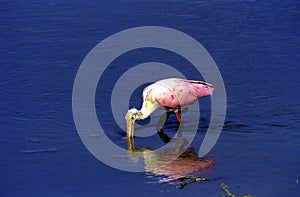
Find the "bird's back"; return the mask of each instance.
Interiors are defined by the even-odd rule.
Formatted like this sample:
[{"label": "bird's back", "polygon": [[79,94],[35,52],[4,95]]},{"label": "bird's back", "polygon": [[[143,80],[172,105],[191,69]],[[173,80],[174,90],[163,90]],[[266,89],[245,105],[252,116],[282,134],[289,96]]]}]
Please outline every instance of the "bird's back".
[{"label": "bird's back", "polygon": [[175,78],[167,78],[169,79],[164,79],[156,82],[146,87],[143,92],[143,97],[145,101],[145,98],[151,99],[154,102],[167,109],[177,109],[188,105],[193,103],[199,98],[203,96],[211,95],[214,89],[211,85],[205,82],[199,81],[190,80]]}]

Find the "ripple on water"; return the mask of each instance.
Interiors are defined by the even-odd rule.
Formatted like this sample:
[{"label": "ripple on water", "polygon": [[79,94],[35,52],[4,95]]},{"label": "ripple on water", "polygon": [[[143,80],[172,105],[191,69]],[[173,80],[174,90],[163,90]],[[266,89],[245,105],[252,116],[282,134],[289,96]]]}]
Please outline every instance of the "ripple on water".
[{"label": "ripple on water", "polygon": [[32,138],[28,140],[28,142],[37,143],[41,142],[39,141],[41,140],[34,138]]},{"label": "ripple on water", "polygon": [[281,123],[277,123],[273,122],[275,123],[269,123],[265,124],[265,125],[273,127],[288,127],[289,125]]},{"label": "ripple on water", "polygon": [[27,150],[23,150],[20,152],[26,154],[41,153],[51,153],[59,151],[59,149],[54,147],[49,147],[51,148],[37,149],[31,149]]},{"label": "ripple on water", "polygon": [[228,129],[232,128],[236,128],[247,127],[247,125],[243,123],[241,123],[230,121],[226,121],[224,124],[223,128],[230,128]]}]

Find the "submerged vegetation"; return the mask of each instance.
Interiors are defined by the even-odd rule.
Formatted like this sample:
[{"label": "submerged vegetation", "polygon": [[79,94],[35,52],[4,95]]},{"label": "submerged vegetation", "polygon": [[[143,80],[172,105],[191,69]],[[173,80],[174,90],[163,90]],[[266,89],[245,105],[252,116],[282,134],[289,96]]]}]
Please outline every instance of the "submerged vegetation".
[{"label": "submerged vegetation", "polygon": [[[221,183],[220,186],[222,188],[225,190],[227,196],[232,197],[255,197],[250,195],[249,194],[245,195],[238,195],[232,194],[229,190],[229,186],[224,183]],[[225,197],[224,193],[222,196],[223,197]]]},{"label": "submerged vegetation", "polygon": [[[196,183],[200,182],[209,181],[209,179],[208,178],[198,177],[190,176],[186,176],[178,179],[180,181],[180,185],[179,188],[182,189],[186,186],[192,183]],[[229,197],[256,197],[249,194],[245,195],[236,195],[230,192],[229,190],[229,186],[224,183],[221,183],[220,186],[226,193],[227,194],[223,194],[222,197],[225,197],[225,195]]]},{"label": "submerged vegetation", "polygon": [[180,181],[180,185],[179,188],[182,189],[187,185],[193,183],[207,181],[210,179],[206,178],[199,177],[185,176],[187,177],[182,177],[178,179]]}]

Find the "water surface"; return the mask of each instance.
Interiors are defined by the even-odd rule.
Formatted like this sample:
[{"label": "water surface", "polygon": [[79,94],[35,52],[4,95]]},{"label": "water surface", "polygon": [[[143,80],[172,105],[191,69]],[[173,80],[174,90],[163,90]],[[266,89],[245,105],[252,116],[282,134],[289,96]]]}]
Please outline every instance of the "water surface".
[{"label": "water surface", "polygon": [[[68,2],[14,1],[1,1],[0,24],[1,43],[0,62],[1,75],[0,82],[1,151],[0,170],[1,196],[102,196],[126,194],[133,196],[152,196],[156,195],[169,196],[220,196],[224,193],[219,184],[223,182],[230,186],[232,192],[236,194],[250,194],[256,196],[300,196],[300,186],[295,181],[300,178],[299,140],[300,112],[299,99],[300,25],[299,2],[291,1],[166,1],[89,2],[77,1]],[[176,184],[160,183],[154,173],[130,173],[117,170],[103,164],[88,152],[78,135],[73,121],[71,103],[73,83],[82,60],[93,47],[108,36],[128,28],[147,25],[154,25],[170,27],[184,32],[198,40],[209,52],[217,64],[223,77],[227,93],[228,107],[225,126],[220,138],[210,154],[214,161],[213,166],[203,174],[209,181],[190,184],[180,190]],[[175,54],[165,51],[150,49],[143,49],[124,54],[113,62],[107,73],[113,82],[128,68],[143,62],[154,61],[161,62],[180,68],[187,66],[188,62]],[[99,84],[96,105],[98,114],[109,114],[102,119],[105,124],[111,139],[122,147],[126,147],[125,133],[112,121],[110,109],[101,103],[106,103],[114,84]],[[198,153],[209,119],[209,98],[202,98],[200,127],[197,136],[191,145]],[[146,146],[153,150],[165,143],[156,134],[150,138],[135,140],[136,146]],[[190,67],[184,71],[188,78],[200,78]],[[172,137],[174,126],[171,119],[165,133]],[[138,108],[140,104],[139,97],[132,100]],[[103,98],[99,98],[99,93],[103,90],[107,91]]]}]

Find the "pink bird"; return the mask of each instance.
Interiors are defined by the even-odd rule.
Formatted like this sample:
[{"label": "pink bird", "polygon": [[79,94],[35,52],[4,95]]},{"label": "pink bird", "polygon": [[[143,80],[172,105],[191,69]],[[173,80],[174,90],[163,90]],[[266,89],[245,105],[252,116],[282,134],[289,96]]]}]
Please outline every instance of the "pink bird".
[{"label": "pink bird", "polygon": [[146,87],[143,91],[143,103],[142,107],[139,111],[135,108],[128,110],[125,117],[127,125],[127,138],[132,138],[134,135],[134,126],[135,120],[142,120],[150,116],[155,110],[160,108],[165,109],[169,111],[174,111],[178,122],[182,121],[181,120],[177,110],[191,104],[195,102],[199,98],[203,96],[212,95],[214,89],[212,85],[208,83],[201,81],[188,80],[184,79],[176,78],[168,78],[166,79],[160,80]]}]

